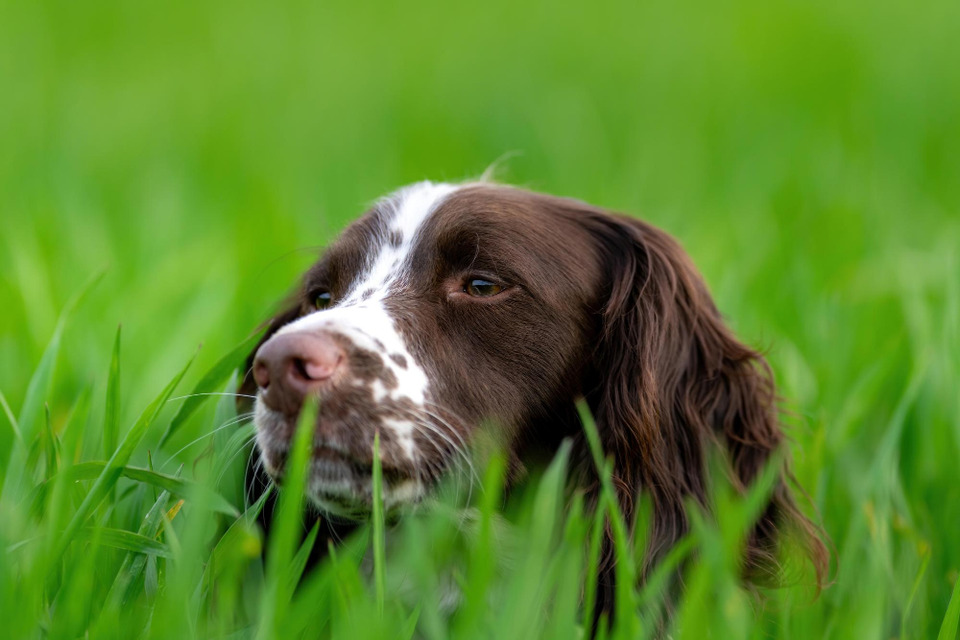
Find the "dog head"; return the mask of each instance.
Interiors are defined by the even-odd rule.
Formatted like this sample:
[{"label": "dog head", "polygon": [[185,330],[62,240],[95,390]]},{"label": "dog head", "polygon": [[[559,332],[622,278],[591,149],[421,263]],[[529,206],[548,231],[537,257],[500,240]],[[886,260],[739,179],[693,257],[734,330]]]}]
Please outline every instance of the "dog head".
[{"label": "dog head", "polygon": [[[745,490],[784,443],[771,373],[760,354],[740,343],[725,326],[703,282],[683,250],[667,234],[647,224],[579,202],[486,183],[461,185],[418,183],[385,198],[342,233],[305,275],[292,304],[272,321],[264,340],[249,360],[248,391],[256,391],[255,419],[260,456],[268,473],[280,478],[303,399],[319,397],[307,493],[320,510],[357,519],[370,511],[373,440],[379,432],[387,508],[420,501],[446,472],[470,452],[470,444],[481,430],[508,451],[516,477],[530,463],[548,458],[566,437],[573,441],[575,460],[589,460],[575,402],[585,400],[592,411],[604,450],[613,460],[614,484],[629,522],[637,495],[647,493],[654,507],[650,560],[687,531],[687,503],[709,500],[707,460],[711,447],[724,452],[736,487]],[[751,533],[744,567],[764,567],[772,563],[779,530],[793,523],[804,533],[819,572],[826,557],[812,524],[798,511],[788,487],[789,473],[784,462],[769,503]]]}]

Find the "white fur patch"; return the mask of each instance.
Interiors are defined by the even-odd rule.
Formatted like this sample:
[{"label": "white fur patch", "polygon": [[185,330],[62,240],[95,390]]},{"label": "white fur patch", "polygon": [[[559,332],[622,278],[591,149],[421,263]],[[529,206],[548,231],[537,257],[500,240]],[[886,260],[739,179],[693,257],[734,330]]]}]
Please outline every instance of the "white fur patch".
[{"label": "white fur patch", "polygon": [[[381,355],[384,365],[391,370],[398,382],[397,387],[389,390],[382,386],[374,388],[376,399],[407,400],[423,407],[430,383],[425,372],[398,331],[395,320],[387,311],[384,303],[390,289],[399,289],[408,273],[410,255],[423,224],[442,201],[457,189],[456,185],[422,182],[404,188],[380,203],[385,212],[387,235],[378,239],[377,254],[343,299],[330,308],[309,314],[281,328],[276,335],[295,332],[324,330],[345,336],[358,347]],[[412,458],[413,422],[390,420],[384,427],[392,430]],[[393,247],[388,238],[390,234],[399,235],[400,243]],[[400,356],[407,363],[405,368],[400,367],[391,356]]]},{"label": "white fur patch", "polygon": [[392,284],[401,280],[407,271],[409,256],[419,232],[428,217],[446,197],[458,189],[456,185],[421,182],[402,189],[385,199],[380,206],[392,208],[393,214],[387,221],[387,233],[397,233],[400,238],[400,246],[394,247],[384,238],[380,238],[380,247],[376,257],[363,277],[359,278],[339,306],[347,306],[361,303],[361,298],[365,292],[372,289],[373,293],[367,301],[383,300]]}]

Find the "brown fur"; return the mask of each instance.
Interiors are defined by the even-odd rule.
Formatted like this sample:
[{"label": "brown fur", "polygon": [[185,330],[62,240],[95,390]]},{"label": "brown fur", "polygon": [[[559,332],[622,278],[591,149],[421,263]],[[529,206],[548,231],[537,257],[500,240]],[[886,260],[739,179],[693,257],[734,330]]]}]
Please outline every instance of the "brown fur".
[{"label": "brown fur", "polygon": [[[564,438],[572,438],[587,491],[598,491],[575,403],[584,397],[594,416],[605,453],[613,458],[613,479],[627,523],[633,522],[638,496],[648,494],[652,503],[652,531],[642,574],[688,531],[690,501],[709,508],[708,460],[713,449],[724,454],[735,489],[745,492],[770,461],[781,465],[770,499],[748,537],[743,559],[743,576],[754,583],[775,583],[779,572],[777,548],[783,531],[798,533],[821,583],[826,572],[827,554],[819,530],[798,508],[793,497],[773,377],[762,355],[739,342],[724,324],[703,281],[681,247],[664,232],[633,218],[615,215],[580,202],[490,184],[463,187],[445,200],[425,224],[409,263],[413,277],[385,303],[431,382],[431,400],[465,441],[484,423],[492,420],[516,470],[549,458]],[[309,310],[310,292],[321,286],[339,297],[350,285],[386,224],[376,209],[354,224],[305,277],[303,291],[292,307],[272,322],[268,334]],[[466,299],[449,295],[468,274],[491,274],[509,285],[502,294],[490,299]],[[608,543],[600,593],[600,610],[612,610],[612,543]],[[437,468],[444,468],[453,452],[419,444]],[[372,415],[365,443],[376,426]],[[246,377],[245,394],[255,392]]]}]

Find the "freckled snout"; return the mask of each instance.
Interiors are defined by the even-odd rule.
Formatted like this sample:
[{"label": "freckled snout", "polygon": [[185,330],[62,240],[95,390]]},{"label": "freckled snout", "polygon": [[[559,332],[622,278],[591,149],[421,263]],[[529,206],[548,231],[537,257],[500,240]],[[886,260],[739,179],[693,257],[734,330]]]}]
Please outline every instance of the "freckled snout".
[{"label": "freckled snout", "polygon": [[253,375],[261,393],[261,399],[271,408],[289,415],[298,413],[306,396],[317,391],[334,376],[338,369],[344,365],[345,353],[328,334],[302,331],[273,336],[262,345],[256,354],[253,365]]}]

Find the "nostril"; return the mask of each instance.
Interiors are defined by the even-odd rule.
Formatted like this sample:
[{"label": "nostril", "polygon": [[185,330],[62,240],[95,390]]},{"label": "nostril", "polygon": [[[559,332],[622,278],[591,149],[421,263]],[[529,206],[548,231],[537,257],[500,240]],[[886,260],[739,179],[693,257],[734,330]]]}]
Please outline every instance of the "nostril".
[{"label": "nostril", "polygon": [[292,332],[272,337],[259,348],[253,367],[253,377],[263,393],[263,400],[270,406],[297,410],[304,395],[318,390],[332,378],[345,361],[346,353],[328,336],[321,333]]},{"label": "nostril", "polygon": [[316,382],[325,380],[331,377],[339,365],[342,359],[342,355],[337,354],[334,358],[316,359],[308,357],[304,358],[293,358],[291,364],[291,375],[304,381],[309,382]]},{"label": "nostril", "polygon": [[303,365],[303,369],[308,378],[315,380],[324,380],[331,377],[340,364],[343,359],[342,353],[337,353],[331,357],[328,357],[324,360],[317,360],[309,359],[304,361]]},{"label": "nostril", "polygon": [[307,366],[307,362],[302,358],[295,357],[291,359],[291,374],[295,377],[309,381],[312,377],[309,373]]},{"label": "nostril", "polygon": [[258,387],[262,389],[268,389],[270,382],[270,374],[268,365],[262,360],[258,359],[254,362],[253,369],[253,377]]}]

